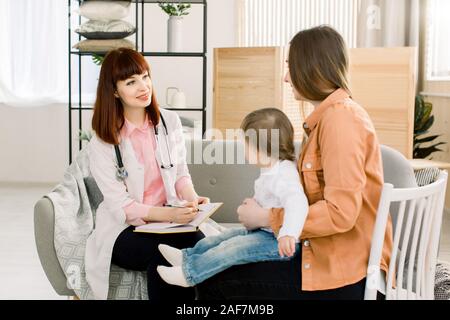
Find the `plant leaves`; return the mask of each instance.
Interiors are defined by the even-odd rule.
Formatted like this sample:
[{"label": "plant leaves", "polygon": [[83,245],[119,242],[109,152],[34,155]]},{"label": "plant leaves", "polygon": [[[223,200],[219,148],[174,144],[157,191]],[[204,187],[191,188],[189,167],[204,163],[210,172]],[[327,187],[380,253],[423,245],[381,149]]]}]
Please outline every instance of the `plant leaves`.
[{"label": "plant leaves", "polygon": [[414,129],[417,130],[421,121],[423,114],[423,97],[419,95],[417,95],[415,101],[415,112]]},{"label": "plant leaves", "polygon": [[442,135],[434,135],[432,136],[431,136],[419,139],[415,138],[414,140],[414,144],[421,143],[430,142],[437,138],[438,137]]},{"label": "plant leaves", "polygon": [[158,5],[164,12],[170,16],[179,16],[186,15],[188,14],[187,10],[191,7],[191,4],[179,3],[158,2]]},{"label": "plant leaves", "polygon": [[427,120],[427,122],[422,125],[415,133],[418,135],[426,133],[431,127],[433,125],[434,121],[434,115]]},{"label": "plant leaves", "polygon": [[93,54],[92,56],[92,60],[96,65],[101,66],[104,60],[104,56],[97,54]]},{"label": "plant leaves", "polygon": [[423,109],[423,113],[422,118],[420,123],[420,127],[423,127],[428,121],[431,115],[432,109],[432,105],[428,103],[425,103]]},{"label": "plant leaves", "polygon": [[425,147],[421,147],[423,143],[429,143],[435,140],[435,139],[441,135],[434,135],[426,137],[419,137],[422,135],[428,133],[428,131],[432,126],[434,122],[434,117],[435,116],[431,115],[433,106],[431,102],[425,102],[423,96],[419,95],[416,95],[415,100],[415,104],[414,108],[415,112],[414,119],[413,152],[413,158],[425,158],[435,152],[444,151],[436,147],[440,145],[446,144],[446,142],[441,142]]},{"label": "plant leaves", "polygon": [[88,130],[87,131],[79,130],[79,138],[82,142],[84,140],[89,142],[91,139],[93,135],[92,131]]},{"label": "plant leaves", "polygon": [[[413,158],[424,159],[431,154],[435,152],[440,152],[444,151],[436,147],[436,145],[433,145],[433,146],[425,148],[416,148],[413,153]],[[446,144],[442,142],[438,144]]]}]

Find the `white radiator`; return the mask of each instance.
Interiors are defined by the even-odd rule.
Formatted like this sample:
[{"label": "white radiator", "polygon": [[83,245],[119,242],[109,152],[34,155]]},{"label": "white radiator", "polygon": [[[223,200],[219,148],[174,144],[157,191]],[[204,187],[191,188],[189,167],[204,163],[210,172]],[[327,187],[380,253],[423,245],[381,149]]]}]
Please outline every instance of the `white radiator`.
[{"label": "white radiator", "polygon": [[241,0],[240,11],[239,46],[283,46],[289,43],[292,37],[299,31],[323,24],[329,25],[336,29],[343,37],[349,47],[356,47],[356,37],[358,4],[358,0]]}]

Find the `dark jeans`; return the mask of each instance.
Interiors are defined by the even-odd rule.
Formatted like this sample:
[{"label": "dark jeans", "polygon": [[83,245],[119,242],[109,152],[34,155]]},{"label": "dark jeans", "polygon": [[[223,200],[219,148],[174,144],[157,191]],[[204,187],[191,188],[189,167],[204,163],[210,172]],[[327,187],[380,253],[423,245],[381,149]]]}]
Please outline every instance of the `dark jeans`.
[{"label": "dark jeans", "polygon": [[157,272],[156,267],[160,265],[170,266],[170,264],[163,258],[158,249],[158,244],[166,244],[180,249],[188,247],[193,247],[197,241],[204,237],[201,232],[194,232],[171,234],[161,234],[139,233],[133,232],[135,226],[130,226],[119,235],[115,242],[112,255],[112,263],[125,269],[147,272],[147,281],[149,298],[152,302],[157,301],[190,301],[195,299],[195,290],[192,288],[186,288],[170,285],[163,281]]},{"label": "dark jeans", "polygon": [[287,261],[263,262],[234,266],[197,285],[197,296],[199,300],[247,299],[252,299],[256,300],[265,299],[300,300],[361,300],[364,298],[365,284],[365,278],[354,284],[332,290],[314,291],[301,291],[301,285],[302,281],[301,276],[301,251],[292,259]]}]

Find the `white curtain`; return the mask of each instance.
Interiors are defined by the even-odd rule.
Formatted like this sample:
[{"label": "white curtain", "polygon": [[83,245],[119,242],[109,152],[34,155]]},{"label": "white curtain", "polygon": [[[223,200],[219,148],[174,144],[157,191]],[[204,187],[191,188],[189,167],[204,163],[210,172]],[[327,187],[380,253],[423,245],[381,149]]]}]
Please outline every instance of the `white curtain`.
[{"label": "white curtain", "polygon": [[418,46],[419,40],[419,27],[420,23],[419,18],[420,11],[419,4],[419,0],[360,0],[360,4],[358,18],[357,47],[385,47]]},{"label": "white curtain", "polygon": [[450,20],[449,16],[450,10],[450,0],[431,0],[429,3],[429,9],[427,23],[428,21],[428,41],[427,45],[428,49],[428,75],[432,78],[445,78],[447,81],[450,77],[450,43],[449,39],[450,27]]},{"label": "white curtain", "polygon": [[0,0],[0,103],[11,106],[26,107],[39,106],[66,101],[68,86],[67,65],[68,61],[67,54],[68,49],[67,34],[68,30],[67,11],[67,1],[59,0]]}]

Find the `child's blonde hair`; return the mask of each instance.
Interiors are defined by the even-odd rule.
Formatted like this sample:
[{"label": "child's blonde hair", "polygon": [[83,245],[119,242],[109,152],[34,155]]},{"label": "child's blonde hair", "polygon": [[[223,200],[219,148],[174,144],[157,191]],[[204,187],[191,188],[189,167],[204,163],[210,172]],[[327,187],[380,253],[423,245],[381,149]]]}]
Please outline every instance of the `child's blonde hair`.
[{"label": "child's blonde hair", "polygon": [[[294,129],[289,119],[281,110],[274,108],[263,108],[249,113],[243,120],[241,124],[241,129],[247,134],[251,130],[255,130],[257,134],[256,137],[255,146],[259,152],[260,150],[261,144],[259,132],[264,129],[267,133],[266,148],[265,150],[268,156],[272,155],[274,150],[271,150],[272,133],[272,129],[278,130],[278,137],[279,139],[278,144],[279,148],[278,157],[281,160],[288,160],[293,161],[297,158],[295,157],[294,136]],[[246,136],[247,140],[248,142],[248,136]]]}]

